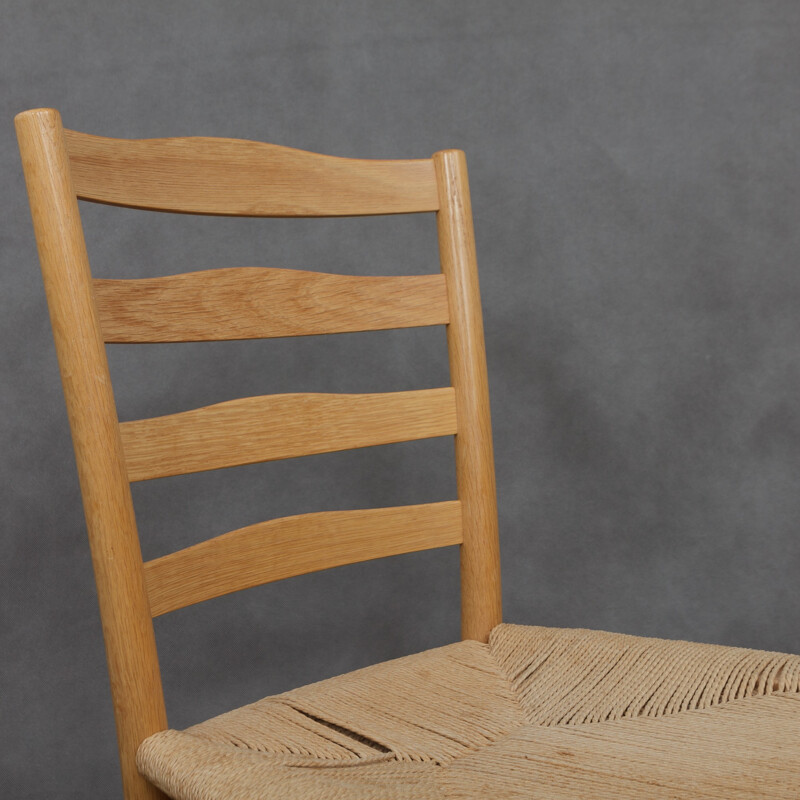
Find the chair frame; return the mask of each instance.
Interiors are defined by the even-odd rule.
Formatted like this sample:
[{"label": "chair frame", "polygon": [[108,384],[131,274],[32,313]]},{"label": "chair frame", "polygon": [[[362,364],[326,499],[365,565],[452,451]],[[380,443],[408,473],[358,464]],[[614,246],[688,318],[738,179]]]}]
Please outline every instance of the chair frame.
[{"label": "chair frame", "polygon": [[[15,120],[77,462],[98,593],[117,730],[124,792],[127,800],[165,797],[137,772],[134,754],[144,738],[168,728],[152,618],[175,608],[269,580],[369,558],[459,543],[463,638],[484,641],[501,619],[498,525],[485,352],[466,161],[462,151],[445,149],[422,161],[379,161],[337,158],[244,140],[194,138],[141,140],[108,139],[65,130],[55,109],[37,109],[20,113]],[[106,341],[182,341],[361,330],[446,323],[452,388],[380,395],[282,395],[234,401],[165,418],[119,423],[106,357]],[[141,281],[100,281],[91,277],[77,199],[162,211],[243,216],[330,216],[436,212],[442,277],[360,279],[264,268],[219,270]],[[129,485],[134,480],[262,460],[454,433],[458,501],[400,508],[311,514],[261,523],[144,564]],[[213,320],[215,306],[244,298],[268,273],[291,312],[289,328],[265,329],[263,321],[235,323],[229,331]],[[235,452],[213,447],[191,463],[165,464],[158,441],[193,438],[197,431],[234,433]],[[284,422],[297,401],[311,405],[289,444],[270,450],[258,426],[267,410]],[[290,300],[300,281],[336,307],[313,326],[308,319],[297,324]],[[183,313],[163,327],[128,322],[132,312],[147,308],[150,290],[171,298]],[[307,426],[322,413],[336,421],[339,435],[315,445]],[[311,524],[338,534],[330,550],[309,549]],[[208,573],[222,551],[230,554],[228,572],[218,580]],[[399,296],[411,299],[383,313],[374,301]],[[275,548],[242,575],[268,537]],[[359,436],[347,428],[358,417]]]}]

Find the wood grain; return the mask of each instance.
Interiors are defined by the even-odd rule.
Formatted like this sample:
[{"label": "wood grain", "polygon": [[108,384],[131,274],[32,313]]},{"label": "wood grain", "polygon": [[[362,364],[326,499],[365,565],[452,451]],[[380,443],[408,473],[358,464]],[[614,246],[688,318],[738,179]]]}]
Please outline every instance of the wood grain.
[{"label": "wood grain", "polygon": [[201,601],[265,583],[346,564],[410,552],[457,544],[461,542],[461,506],[457,500],[439,503],[363,510],[320,512],[270,520],[233,531],[146,563],[145,574],[151,610],[154,617]]},{"label": "wood grain", "polygon": [[445,277],[440,274],[396,277],[339,275],[287,269],[249,267],[209,270],[148,279],[122,280],[94,279],[94,292],[105,342],[120,343],[207,341],[310,335],[446,324],[449,316]]},{"label": "wood grain", "polygon": [[125,797],[129,800],[158,800],[166,797],[139,774],[135,764],[136,749],[146,737],[167,727],[167,722],[150,611],[145,589],[141,554],[106,357],[93,300],[89,266],[76,199],[71,181],[60,115],[49,108],[20,113],[15,119],[37,241],[77,463],[97,587],[115,715]]},{"label": "wood grain", "polygon": [[438,209],[438,196],[431,160],[372,160],[340,158],[259,142],[232,139],[199,137],[131,140],[107,138],[66,130],[65,134],[75,190],[81,199],[130,207],[186,213],[246,216],[339,216],[432,211]]},{"label": "wood grain", "polygon": [[433,158],[440,192],[440,209],[437,215],[441,265],[448,282],[451,321],[447,328],[451,378],[455,391],[459,428],[455,441],[457,487],[463,510],[463,542],[461,549],[462,638],[486,642],[490,632],[502,619],[498,521],[488,384],[481,308],[466,161],[463,151],[449,150],[436,153]]},{"label": "wood grain", "polygon": [[129,480],[135,481],[293,457],[453,434],[457,431],[453,388],[444,388],[377,394],[287,394],[243,398],[166,416],[121,423],[121,430]]},{"label": "wood grain", "polygon": [[[151,615],[261,582],[343,563],[461,542],[462,636],[483,641],[501,618],[497,517],[486,369],[466,164],[461,151],[442,151],[423,161],[372,161],[336,158],[262,143],[225,139],[114,140],[64,130],[56,110],[38,109],[18,115],[16,122],[81,483],[104,630],[126,800],[163,800],[163,795],[137,773],[134,753],[144,738],[167,727]],[[242,399],[159,418],[118,423],[103,342],[104,335],[112,341],[171,341],[282,335],[446,323],[453,387],[377,395],[281,395]],[[91,281],[76,198],[117,205],[183,213],[258,216],[329,216],[436,211],[442,276],[366,280],[282,270],[218,270],[141,282]],[[455,433],[458,501],[402,508],[311,514],[252,525],[143,565],[128,481],[262,461]]]}]

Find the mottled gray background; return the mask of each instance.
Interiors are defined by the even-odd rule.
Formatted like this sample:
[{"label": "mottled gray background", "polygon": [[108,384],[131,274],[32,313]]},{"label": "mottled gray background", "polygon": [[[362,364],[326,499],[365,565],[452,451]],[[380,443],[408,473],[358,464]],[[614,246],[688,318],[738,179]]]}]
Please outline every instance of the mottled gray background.
[{"label": "mottled gray background", "polygon": [[[800,651],[799,520],[800,516],[800,233],[800,4],[791,0],[427,2],[85,2],[4,0],[0,6],[0,156],[2,163],[0,358],[0,520],[0,784],[4,796],[19,798],[119,797],[118,771],[104,657],[76,477],[12,123],[14,113],[35,106],[57,106],[69,127],[112,136],[217,135],[261,139],[344,156],[419,157],[450,146],[468,153],[485,313],[500,506],[506,620]],[[176,613],[157,622],[171,723],[178,726],[298,684],[454,640],[458,635],[457,553],[452,549],[343,568],[241,593]],[[165,413],[247,394],[286,391],[368,391],[439,386],[447,380],[443,331],[434,329],[262,342],[110,348],[122,419]],[[218,220],[86,207],[86,228],[95,275],[136,276],[231,265],[294,266],[338,272],[420,273],[436,269],[434,222],[430,215],[367,221]],[[146,557],[258,520],[303,511],[433,501],[454,496],[450,441],[436,440],[138,484],[135,493]]]}]

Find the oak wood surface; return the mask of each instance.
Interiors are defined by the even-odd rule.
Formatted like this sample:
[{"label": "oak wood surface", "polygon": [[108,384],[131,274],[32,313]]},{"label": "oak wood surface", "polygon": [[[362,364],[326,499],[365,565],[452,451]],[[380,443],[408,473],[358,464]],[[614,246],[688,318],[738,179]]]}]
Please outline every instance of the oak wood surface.
[{"label": "oak wood surface", "polygon": [[461,506],[457,500],[429,504],[361,510],[320,512],[282,518],[254,524],[145,563],[145,574],[151,610],[154,617],[195,603],[268,582],[351,563],[461,543]]},{"label": "oak wood surface", "polygon": [[93,301],[88,260],[58,112],[46,108],[19,114],[15,120],[75,451],[96,580],[116,722],[124,790],[127,800],[155,800],[166,797],[139,774],[135,764],[136,749],[146,737],[167,727],[167,722],[150,611],[145,588],[141,554],[103,342]]},{"label": "oak wood surface", "polygon": [[121,423],[120,427],[129,480],[136,481],[272,460],[453,434],[457,430],[453,388],[444,388],[374,394],[287,394],[242,398],[170,415]]},{"label": "oak wood surface", "polygon": [[186,213],[249,216],[337,216],[404,213],[437,210],[438,198],[431,160],[370,160],[333,157],[266,143],[233,139],[197,137],[131,140],[107,138],[66,130],[65,134],[75,190],[81,199],[138,208]]},{"label": "oak wood surface", "polygon": [[498,523],[487,370],[471,208],[465,155],[461,150],[449,150],[436,153],[433,158],[440,192],[440,209],[437,215],[441,266],[448,283],[451,322],[447,327],[451,379],[455,392],[459,429],[455,439],[456,472],[458,492],[463,512],[463,541],[461,552],[462,637],[486,642],[492,628],[502,621]]},{"label": "oak wood surface", "polygon": [[[466,164],[461,151],[440,151],[431,160],[375,161],[335,158],[262,143],[227,139],[115,140],[64,130],[56,110],[38,109],[18,115],[16,122],[83,494],[109,666],[126,800],[158,800],[164,796],[137,773],[134,753],[144,737],[167,727],[151,616],[257,583],[344,563],[461,542],[462,636],[483,641],[501,618],[497,517],[486,369]],[[280,395],[241,399],[158,418],[118,423],[103,341],[173,341],[291,335],[446,323],[452,387],[377,395]],[[436,211],[442,276],[369,279],[254,268],[209,271],[142,281],[91,281],[76,198],[124,206],[189,213],[253,216],[326,216]],[[273,459],[450,434],[455,434],[458,501],[400,508],[309,514],[251,525],[143,565],[128,482]]]},{"label": "oak wood surface", "polygon": [[445,278],[440,274],[398,277],[337,275],[289,269],[249,267],[209,270],[155,278],[127,280],[94,279],[94,292],[105,342],[126,343],[228,340],[335,333],[443,324],[448,322],[449,316]]}]

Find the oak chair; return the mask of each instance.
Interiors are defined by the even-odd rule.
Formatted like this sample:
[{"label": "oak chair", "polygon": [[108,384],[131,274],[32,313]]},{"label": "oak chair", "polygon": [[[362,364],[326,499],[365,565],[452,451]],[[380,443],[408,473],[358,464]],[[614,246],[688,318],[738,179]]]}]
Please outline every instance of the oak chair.
[{"label": "oak chair", "polygon": [[[82,489],[110,673],[125,798],[230,798],[670,797],[800,797],[800,656],[593,632],[501,624],[497,515],[485,356],[466,166],[463,152],[448,149],[423,160],[381,161],[335,158],[257,142],[204,138],[115,140],[64,130],[58,112],[41,108],[17,115],[16,124]],[[461,548],[462,641],[271,697],[180,732],[167,726],[152,619],[173,610],[258,584],[356,561],[456,544]],[[104,348],[106,342],[170,342],[291,336],[431,325],[446,325],[452,385],[430,390],[361,395],[289,394],[241,399],[152,419],[119,423]],[[143,280],[96,280],[90,274],[77,199],[157,211],[244,216],[333,216],[435,212],[442,273],[415,277],[355,277],[270,268],[219,269]],[[142,561],[129,482],[314,453],[448,435],[454,435],[458,499],[423,505],[308,514],[251,525],[149,562]]]}]

